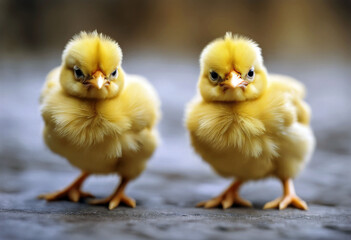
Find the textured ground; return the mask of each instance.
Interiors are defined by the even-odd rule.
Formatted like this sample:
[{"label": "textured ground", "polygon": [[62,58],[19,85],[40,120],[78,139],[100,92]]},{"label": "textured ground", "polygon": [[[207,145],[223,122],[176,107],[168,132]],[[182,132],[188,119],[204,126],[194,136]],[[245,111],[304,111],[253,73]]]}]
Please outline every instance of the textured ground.
[{"label": "textured ground", "polygon": [[[308,101],[311,105],[314,113],[313,126],[316,133],[318,144],[317,150],[307,168],[296,180],[297,193],[308,202],[310,209],[306,212],[290,208],[284,211],[271,210],[265,211],[261,210],[264,203],[280,195],[281,189],[278,181],[273,179],[249,183],[242,189],[242,195],[254,203],[253,209],[233,208],[224,211],[220,209],[203,210],[192,207],[196,202],[209,198],[220,192],[229,184],[230,180],[218,177],[190,149],[187,135],[182,126],[184,104],[194,95],[198,72],[197,59],[193,58],[185,61],[176,57],[172,60],[164,61],[165,56],[158,57],[149,57],[147,63],[126,54],[124,66],[127,72],[143,74],[150,79],[160,93],[163,104],[163,119],[160,125],[162,144],[150,162],[148,168],[142,176],[129,185],[127,192],[137,200],[138,208],[132,209],[123,207],[110,211],[104,206],[91,206],[84,203],[57,202],[49,203],[36,199],[36,195],[61,188],[69,183],[79,173],[64,160],[48,151],[42,142],[40,133],[42,125],[38,108],[38,98],[40,89],[48,70],[59,63],[59,57],[12,58],[0,61],[0,239],[63,239],[67,237],[77,239],[106,239],[110,238],[129,239],[231,239],[235,237],[243,239],[259,238],[264,239],[351,239],[351,132],[350,119],[351,115],[349,78],[351,71],[348,63],[337,62],[319,63],[308,63],[289,65],[282,63],[267,63],[269,69],[294,76],[300,79],[306,84],[309,91]],[[117,176],[91,177],[86,183],[84,188],[100,197],[108,196],[118,182]]]}]

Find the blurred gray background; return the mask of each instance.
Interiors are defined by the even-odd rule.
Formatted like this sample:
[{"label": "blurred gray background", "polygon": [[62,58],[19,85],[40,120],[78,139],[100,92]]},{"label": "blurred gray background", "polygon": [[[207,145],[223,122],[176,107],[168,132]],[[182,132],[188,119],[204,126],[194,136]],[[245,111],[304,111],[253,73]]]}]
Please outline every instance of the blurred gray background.
[{"label": "blurred gray background", "polygon": [[[0,239],[60,239],[67,237],[82,239],[110,238],[116,236],[132,239],[211,239],[215,238],[228,239],[234,237],[271,239],[275,238],[348,239],[351,233],[351,123],[350,85],[351,65],[351,1],[332,0],[328,1],[281,1],[277,0],[261,1],[257,0],[241,1],[184,1],[163,0],[141,1],[114,1],[110,0],[90,1],[0,0]],[[263,204],[282,194],[280,184],[274,179],[249,183],[242,188],[242,194],[256,205],[253,209],[234,208],[224,211],[220,209],[206,210],[193,208],[195,202],[212,197],[222,191],[232,181],[218,176],[192,151],[183,122],[185,105],[195,93],[199,69],[198,58],[205,45],[215,38],[223,36],[228,31],[248,36],[260,44],[268,71],[289,75],[298,79],[306,85],[308,92],[307,100],[313,111],[312,123],[317,139],[317,148],[312,160],[305,170],[296,180],[297,193],[309,203],[310,209],[307,213],[290,208],[282,212],[261,210]],[[128,193],[138,201],[137,209],[120,208],[110,212],[104,207],[93,207],[83,203],[76,204],[67,202],[46,203],[35,198],[38,194],[59,189],[66,185],[78,174],[78,170],[73,168],[63,159],[51,153],[45,146],[41,138],[42,122],[39,111],[38,98],[47,73],[61,62],[61,53],[68,40],[81,30],[91,31],[96,30],[114,38],[121,46],[124,54],[123,67],[127,72],[146,76],[157,90],[162,101],[163,118],[159,126],[163,142],[151,160],[145,173],[128,187]],[[118,180],[116,176],[93,177],[86,182],[85,188],[100,197],[106,196],[112,192]]]}]

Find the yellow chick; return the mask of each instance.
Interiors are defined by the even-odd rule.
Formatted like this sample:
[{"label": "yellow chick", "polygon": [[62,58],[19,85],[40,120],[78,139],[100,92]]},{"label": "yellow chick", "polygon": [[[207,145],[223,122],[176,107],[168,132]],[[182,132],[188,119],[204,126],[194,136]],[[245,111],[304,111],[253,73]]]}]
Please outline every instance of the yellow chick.
[{"label": "yellow chick", "polygon": [[91,201],[92,204],[109,204],[109,209],[115,209],[121,202],[131,207],[135,207],[136,203],[133,199],[125,195],[124,190],[129,181],[139,176],[145,168],[147,160],[151,157],[157,145],[157,133],[155,126],[159,117],[159,99],[153,87],[142,77],[126,74],[121,67],[122,55],[121,49],[115,41],[95,31],[91,33],[82,32],[77,35],[67,44],[62,56],[62,65],[56,68],[49,73],[41,95],[41,111],[45,124],[43,135],[46,144],[54,152],[65,158],[74,166],[82,171],[81,175],[71,184],[61,191],[38,196],[49,201],[66,198],[75,202],[84,197],[92,197],[92,195],[81,191],[82,184],[89,175],[117,173],[121,177],[121,181],[115,192],[105,199]]},{"label": "yellow chick", "polygon": [[292,179],[302,170],[311,157],[315,144],[315,138],[309,125],[310,117],[310,108],[303,100],[305,93],[304,86],[295,80],[284,76],[268,74],[263,62],[260,49],[257,44],[248,38],[237,36],[227,33],[224,38],[216,39],[204,48],[200,58],[201,71],[198,83],[199,94],[188,104],[186,115],[186,125],[190,133],[191,142],[196,152],[220,175],[226,177],[235,177],[235,181],[220,195],[210,200],[199,203],[198,206],[208,208],[216,207],[221,205],[225,209],[230,207],[234,204],[245,206],[251,206],[250,202],[240,197],[239,192],[240,186],[247,181],[261,179],[273,176],[281,180],[284,190],[283,196],[265,204],[264,209],[273,208],[285,209],[290,204],[298,208],[306,210],[308,205],[296,195]]}]

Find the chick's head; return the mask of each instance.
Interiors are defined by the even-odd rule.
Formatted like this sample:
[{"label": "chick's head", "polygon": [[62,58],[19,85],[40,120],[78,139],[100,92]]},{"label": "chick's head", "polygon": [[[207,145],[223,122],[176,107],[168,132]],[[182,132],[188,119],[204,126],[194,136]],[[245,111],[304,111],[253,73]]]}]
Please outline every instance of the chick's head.
[{"label": "chick's head", "polygon": [[255,42],[247,38],[238,36],[234,36],[230,33],[227,33],[224,38],[216,39],[205,47],[201,54],[200,61],[201,71],[198,86],[202,97],[207,101],[242,101],[254,99],[260,96],[265,89],[267,84],[267,73],[263,63],[263,59],[261,54],[261,50]]},{"label": "chick's head", "polygon": [[69,94],[80,98],[101,99],[110,98],[118,95],[119,92],[123,89],[124,83],[124,73],[121,67],[122,53],[121,49],[117,43],[108,37],[94,31],[91,33],[82,32],[74,36],[71,41],[67,44],[62,56],[62,63],[60,77],[60,83],[64,90]]}]

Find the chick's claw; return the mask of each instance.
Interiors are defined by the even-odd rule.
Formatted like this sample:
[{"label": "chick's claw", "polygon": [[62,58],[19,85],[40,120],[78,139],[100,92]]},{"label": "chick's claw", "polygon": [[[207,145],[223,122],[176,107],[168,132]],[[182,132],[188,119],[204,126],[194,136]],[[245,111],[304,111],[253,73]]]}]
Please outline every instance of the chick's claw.
[{"label": "chick's claw", "polygon": [[55,201],[64,199],[68,199],[73,202],[77,202],[82,198],[93,198],[95,197],[91,194],[86,192],[81,191],[80,189],[83,183],[90,174],[83,172],[82,172],[80,176],[76,179],[68,186],[62,190],[53,193],[43,194],[38,196],[39,199],[44,199],[48,201]]},{"label": "chick's claw", "polygon": [[217,207],[221,204],[222,198],[223,197],[220,196],[216,197],[212,199],[205,201],[203,201],[197,204],[196,207],[212,208]]},{"label": "chick's claw", "polygon": [[252,203],[247,200],[242,198],[237,194],[230,194],[232,195],[227,195],[221,203],[223,207],[223,209],[226,209],[234,205],[234,204],[245,207],[252,207]]},{"label": "chick's claw", "polygon": [[108,197],[103,199],[98,199],[90,201],[89,203],[95,205],[103,205],[108,204],[109,206],[109,210],[111,210],[117,207],[122,203],[132,208],[136,208],[136,204],[135,200],[125,195],[124,190],[129,181],[128,179],[124,178],[123,177],[120,184],[114,193]]},{"label": "chick's claw", "polygon": [[263,208],[264,209],[268,209],[277,208],[280,210],[282,210],[286,208],[290,205],[302,210],[308,210],[308,207],[305,201],[304,201],[297,196],[295,195],[286,195],[288,196],[280,197],[278,198],[265,204]]},{"label": "chick's claw", "polygon": [[242,198],[237,194],[231,193],[226,193],[228,194],[221,195],[210,200],[201,202],[196,205],[197,207],[212,208],[219,207],[220,205],[225,209],[232,207],[234,205],[236,205],[246,207],[252,207],[252,205],[249,201]]},{"label": "chick's claw", "polygon": [[277,208],[280,210],[282,210],[286,208],[290,205],[302,210],[308,210],[308,206],[307,206],[306,202],[301,199],[296,195],[293,183],[291,179],[287,179],[282,181],[284,189],[284,195],[274,200],[269,202],[264,205],[263,209],[268,209]]},{"label": "chick's claw", "polygon": [[117,207],[122,203],[132,208],[136,208],[136,204],[135,200],[123,194],[113,197],[113,195],[103,199],[98,199],[89,201],[89,204],[96,205],[104,205],[108,204],[109,206],[109,210],[111,210]]},{"label": "chick's claw", "polygon": [[248,201],[240,197],[239,193],[238,192],[239,188],[242,183],[240,181],[236,181],[224,192],[218,196],[210,200],[201,202],[196,205],[197,207],[212,208],[217,207],[221,205],[224,209],[230,208],[231,206],[236,205],[247,207],[252,207],[252,204]]},{"label": "chick's claw", "polygon": [[38,198],[40,199],[44,199],[47,201],[56,201],[60,200],[67,199],[73,202],[77,202],[82,198],[94,198],[94,195],[90,194],[92,193],[84,192],[76,188],[69,188],[71,189],[66,189],[52,193],[44,194],[39,195]]},{"label": "chick's claw", "polygon": [[121,197],[117,196],[110,201],[109,205],[109,209],[111,210],[117,207],[121,203],[122,203],[132,208],[134,208],[136,207],[136,203],[135,200],[129,197],[124,194]]}]

